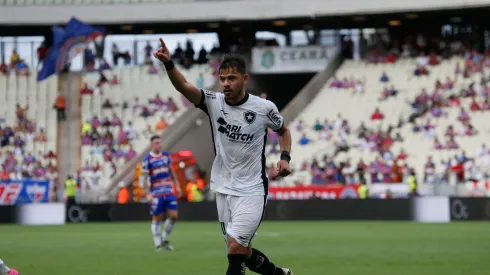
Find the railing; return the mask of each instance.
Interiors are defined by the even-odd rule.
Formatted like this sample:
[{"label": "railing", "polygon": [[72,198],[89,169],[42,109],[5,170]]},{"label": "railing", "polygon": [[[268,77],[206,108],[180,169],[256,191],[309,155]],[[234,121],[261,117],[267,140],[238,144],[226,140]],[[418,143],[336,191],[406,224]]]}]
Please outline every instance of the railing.
[{"label": "railing", "polygon": [[0,5],[18,6],[31,5],[105,5],[128,4],[135,4],[158,3],[167,3],[190,2],[205,2],[228,1],[244,1],[242,0],[0,0]]}]

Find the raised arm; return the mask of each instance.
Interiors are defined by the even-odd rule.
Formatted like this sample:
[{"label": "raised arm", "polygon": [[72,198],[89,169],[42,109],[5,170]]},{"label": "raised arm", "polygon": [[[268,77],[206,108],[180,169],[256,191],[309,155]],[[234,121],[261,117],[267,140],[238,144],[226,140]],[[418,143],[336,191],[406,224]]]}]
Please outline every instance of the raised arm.
[{"label": "raised arm", "polygon": [[160,38],[161,47],[154,53],[154,56],[163,63],[167,71],[169,78],[175,89],[185,96],[189,101],[196,105],[201,102],[202,93],[200,89],[189,83],[181,73],[175,66],[171,59],[169,51],[166,46],[162,38]]}]

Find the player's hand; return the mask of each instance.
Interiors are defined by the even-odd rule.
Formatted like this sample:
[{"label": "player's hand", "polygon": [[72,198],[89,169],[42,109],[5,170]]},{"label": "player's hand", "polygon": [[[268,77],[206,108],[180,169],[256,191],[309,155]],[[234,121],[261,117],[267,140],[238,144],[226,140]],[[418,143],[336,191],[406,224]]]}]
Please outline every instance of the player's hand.
[{"label": "player's hand", "polygon": [[177,198],[181,198],[182,194],[182,191],[179,189],[177,189],[176,192]]},{"label": "player's hand", "polygon": [[148,203],[151,203],[153,198],[151,194],[149,194],[146,196]]},{"label": "player's hand", "polygon": [[166,62],[171,60],[169,51],[164,42],[162,38],[160,38],[161,47],[154,53],[154,57],[161,61],[162,62]]},{"label": "player's hand", "polygon": [[280,160],[277,164],[277,176],[285,177],[289,175],[291,172],[291,168],[290,170],[289,163],[285,160]]}]

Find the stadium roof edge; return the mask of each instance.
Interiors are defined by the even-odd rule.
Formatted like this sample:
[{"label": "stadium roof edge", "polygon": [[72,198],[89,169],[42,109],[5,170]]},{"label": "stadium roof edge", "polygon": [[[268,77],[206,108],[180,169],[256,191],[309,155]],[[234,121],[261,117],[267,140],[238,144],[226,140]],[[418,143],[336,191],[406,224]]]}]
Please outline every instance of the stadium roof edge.
[{"label": "stadium roof edge", "polygon": [[[307,17],[312,18],[334,16],[341,16],[361,14],[376,14],[412,11],[423,11],[453,9],[464,9],[490,6],[490,0],[434,0],[430,1],[424,0],[400,1],[376,0],[367,1],[363,0],[304,0],[300,1],[290,0],[249,0],[245,1],[220,2],[220,1],[205,2],[165,3],[102,5],[37,5],[13,6],[5,5],[0,8],[0,25],[43,25],[64,24],[73,16],[91,24],[112,24],[124,22],[129,24],[146,23],[199,22],[222,21],[243,21],[288,18],[302,18]],[[226,10],[222,6],[226,4]]]}]

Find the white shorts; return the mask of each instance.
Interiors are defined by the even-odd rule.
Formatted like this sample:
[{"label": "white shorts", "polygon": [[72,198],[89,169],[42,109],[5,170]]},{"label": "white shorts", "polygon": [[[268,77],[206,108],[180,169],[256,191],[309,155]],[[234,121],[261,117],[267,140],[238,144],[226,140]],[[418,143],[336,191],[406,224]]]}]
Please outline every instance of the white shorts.
[{"label": "white shorts", "polygon": [[216,193],[216,199],[218,216],[225,241],[227,241],[227,237],[231,237],[244,247],[248,247],[251,240],[255,234],[261,222],[265,212],[267,196],[246,196],[242,197]]}]

